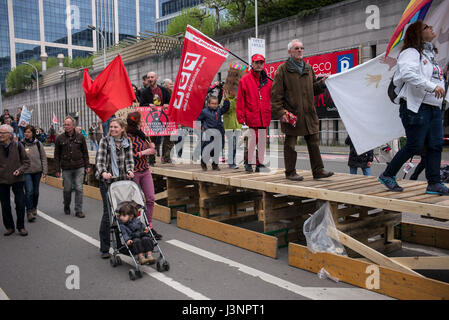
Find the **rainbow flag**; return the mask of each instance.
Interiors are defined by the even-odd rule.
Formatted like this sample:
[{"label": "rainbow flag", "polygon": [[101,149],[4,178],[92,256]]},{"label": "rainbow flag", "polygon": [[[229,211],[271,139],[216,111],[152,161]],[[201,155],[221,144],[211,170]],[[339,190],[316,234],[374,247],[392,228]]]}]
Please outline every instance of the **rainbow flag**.
[{"label": "rainbow flag", "polygon": [[386,55],[387,57],[391,50],[399,44],[402,40],[404,36],[407,25],[411,24],[419,20],[423,20],[427,13],[429,8],[432,3],[432,0],[411,0],[404,12],[388,44],[385,57]]},{"label": "rainbow flag", "polygon": [[230,64],[230,68],[233,69],[240,70],[245,72],[249,72],[249,66],[241,65],[237,63],[233,63],[231,60]]}]

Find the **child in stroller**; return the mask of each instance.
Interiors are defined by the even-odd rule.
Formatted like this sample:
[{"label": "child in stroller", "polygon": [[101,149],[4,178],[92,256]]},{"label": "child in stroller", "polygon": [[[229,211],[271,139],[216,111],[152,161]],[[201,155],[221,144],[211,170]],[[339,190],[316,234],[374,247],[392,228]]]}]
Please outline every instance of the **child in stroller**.
[{"label": "child in stroller", "polygon": [[124,201],[119,204],[118,216],[119,215],[118,223],[120,224],[120,229],[122,232],[123,239],[131,250],[133,254],[138,256],[139,263],[142,265],[147,263],[150,264],[154,264],[156,260],[152,255],[152,252],[154,248],[153,242],[149,233],[149,229],[142,223],[138,217],[138,211],[137,204],[133,201]]}]

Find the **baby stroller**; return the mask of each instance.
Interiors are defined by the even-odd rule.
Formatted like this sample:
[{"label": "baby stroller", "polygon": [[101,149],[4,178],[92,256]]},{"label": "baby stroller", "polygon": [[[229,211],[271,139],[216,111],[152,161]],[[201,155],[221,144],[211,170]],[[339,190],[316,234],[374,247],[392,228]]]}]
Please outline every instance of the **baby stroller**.
[{"label": "baby stroller", "polygon": [[134,182],[130,180],[122,180],[111,184],[108,190],[108,208],[111,219],[111,246],[113,249],[113,253],[110,260],[111,266],[115,267],[123,263],[117,253],[128,255],[132,258],[135,265],[135,269],[129,269],[129,279],[134,280],[143,276],[139,268],[139,265],[129,247],[125,242],[118,221],[118,205],[123,201],[130,201],[132,200],[138,204],[138,218],[148,227],[150,236],[155,248],[157,248],[159,255],[156,262],[156,269],[160,272],[169,270],[169,263],[165,258],[161,249],[150,228],[145,212],[146,212],[146,208],[144,196],[139,186]]}]

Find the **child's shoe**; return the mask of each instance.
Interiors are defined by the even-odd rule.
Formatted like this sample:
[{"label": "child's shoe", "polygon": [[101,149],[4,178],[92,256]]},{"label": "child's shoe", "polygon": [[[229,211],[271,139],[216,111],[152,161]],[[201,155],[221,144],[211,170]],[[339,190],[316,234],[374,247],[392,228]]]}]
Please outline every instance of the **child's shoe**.
[{"label": "child's shoe", "polygon": [[150,256],[146,256],[148,257],[145,259],[148,264],[150,265],[155,263],[156,261],[156,260],[152,255],[148,255]]}]

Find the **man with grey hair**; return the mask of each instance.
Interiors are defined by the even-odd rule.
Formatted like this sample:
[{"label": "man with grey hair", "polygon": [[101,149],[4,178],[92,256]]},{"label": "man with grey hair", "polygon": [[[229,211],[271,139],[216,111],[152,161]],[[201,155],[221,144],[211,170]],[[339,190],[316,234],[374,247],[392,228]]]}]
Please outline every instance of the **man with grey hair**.
[{"label": "man with grey hair", "polygon": [[168,79],[164,79],[162,83],[162,86],[166,88],[170,93],[171,94],[173,90],[173,87],[174,85],[172,80],[167,78]]},{"label": "man with grey hair", "polygon": [[77,217],[84,218],[85,216],[82,211],[83,197],[83,183],[85,174],[90,172],[88,151],[86,142],[84,137],[81,133],[77,133],[75,129],[76,123],[74,117],[68,116],[64,120],[63,125],[64,129],[64,133],[60,134],[56,139],[54,153],[54,159],[56,167],[56,176],[60,178],[62,168],[63,188],[63,193],[64,213],[70,216],[70,208],[72,188],[72,184],[75,183],[75,213]]},{"label": "man with grey hair", "polygon": [[[3,223],[6,229],[5,236],[8,236],[14,233],[16,227],[22,237],[28,235],[28,233],[24,226],[25,220],[25,205],[24,182],[24,173],[30,166],[30,161],[27,155],[23,144],[17,142],[12,139],[13,133],[13,128],[5,124],[0,126],[0,199],[3,219]],[[14,221],[11,210],[10,193],[11,188],[14,194],[15,205],[17,220],[16,226],[14,225]]]},{"label": "man with grey hair", "polygon": [[[272,115],[274,119],[280,119],[282,132],[285,134],[284,151],[285,174],[287,179],[294,181],[300,181],[304,178],[296,173],[296,163],[297,155],[295,148],[298,136],[304,136],[308,149],[312,173],[314,179],[326,178],[332,176],[333,172],[325,171],[319,148],[319,121],[314,102],[314,96],[322,93],[324,88],[325,77],[317,81],[313,68],[308,63],[304,61],[304,47],[302,42],[297,39],[293,39],[287,46],[288,52],[290,56],[286,62],[279,67],[275,76],[271,92],[271,99]],[[291,113],[297,117],[295,125],[290,124],[288,118]]]}]

